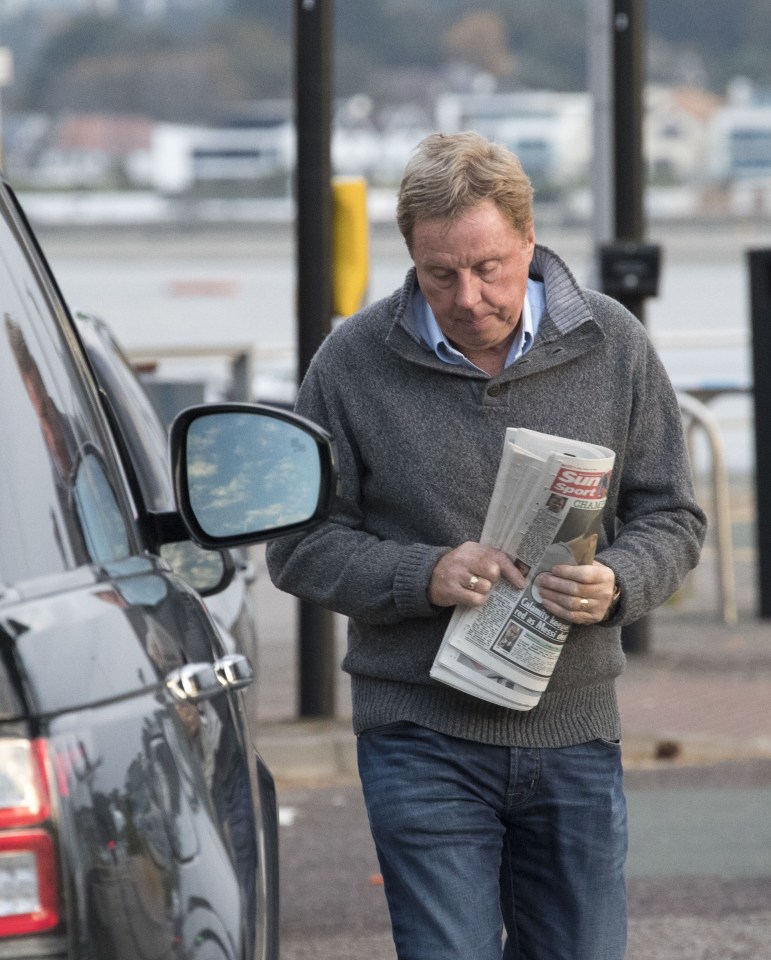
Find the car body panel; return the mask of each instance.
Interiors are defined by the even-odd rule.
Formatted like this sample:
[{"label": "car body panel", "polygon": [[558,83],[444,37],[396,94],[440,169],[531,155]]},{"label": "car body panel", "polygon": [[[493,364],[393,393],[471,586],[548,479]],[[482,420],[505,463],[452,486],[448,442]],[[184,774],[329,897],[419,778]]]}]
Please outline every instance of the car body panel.
[{"label": "car body panel", "polygon": [[[3,687],[14,695],[2,697],[8,722],[24,719],[49,742],[50,775],[58,790],[57,824],[66,886],[79,893],[68,900],[76,912],[69,924],[69,957],[199,956],[204,937],[208,956],[240,960],[247,955],[247,940],[254,937],[258,841],[246,745],[233,721],[227,690],[201,703],[174,703],[164,681],[174,668],[220,655],[218,636],[198,596],[147,561],[145,570],[112,575],[93,584],[4,605],[0,609],[0,640],[3,650]],[[184,647],[179,642],[179,623],[184,623]]]},{"label": "car body panel", "polygon": [[[93,702],[126,697],[144,689],[160,687],[171,670],[195,659],[211,659],[220,653],[211,649],[218,636],[193,607],[201,605],[200,599],[181,583],[171,583],[168,571],[159,570],[150,558],[138,558],[124,575],[118,568],[124,564],[114,564],[109,577],[93,578],[92,585],[44,593],[0,609],[0,628],[6,641],[6,659],[10,653],[24,677],[24,711],[38,717],[79,709]],[[183,617],[186,627],[183,647],[178,640],[176,625]]]}]

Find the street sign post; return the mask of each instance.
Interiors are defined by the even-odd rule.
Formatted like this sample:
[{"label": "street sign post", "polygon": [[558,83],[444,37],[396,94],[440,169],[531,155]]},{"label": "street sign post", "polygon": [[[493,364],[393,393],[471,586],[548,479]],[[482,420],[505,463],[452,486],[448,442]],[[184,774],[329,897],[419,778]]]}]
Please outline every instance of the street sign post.
[{"label": "street sign post", "polygon": [[[296,168],[296,200],[298,381],[302,380],[313,356],[330,329],[333,305],[332,278],[331,94],[332,0],[295,0],[295,95],[297,146]],[[306,601],[299,601],[299,656],[298,711],[302,717],[333,717],[335,710],[335,687],[336,665],[332,612]]]}]

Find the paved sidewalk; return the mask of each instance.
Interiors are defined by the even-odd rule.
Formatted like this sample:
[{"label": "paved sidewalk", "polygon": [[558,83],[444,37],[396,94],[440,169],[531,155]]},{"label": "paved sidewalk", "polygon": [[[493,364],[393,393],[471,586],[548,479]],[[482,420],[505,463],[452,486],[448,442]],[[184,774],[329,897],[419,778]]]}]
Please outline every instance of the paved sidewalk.
[{"label": "paved sidewalk", "polygon": [[[701,563],[678,596],[648,618],[649,646],[645,652],[629,655],[627,669],[617,683],[624,731],[624,756],[628,767],[664,762],[701,763],[740,758],[771,757],[771,621],[757,620],[754,552],[751,547],[753,515],[745,498],[736,497],[739,502],[734,520],[735,562],[739,622],[725,625],[719,611],[715,550],[709,539]],[[296,720],[296,665],[295,602],[273,588],[262,566],[263,553],[259,553],[257,590],[261,621],[258,747],[278,780],[319,779],[355,775],[355,741],[350,729],[350,705],[347,676],[340,672],[336,678],[337,715],[334,720]],[[337,624],[340,657],[344,648],[344,624],[341,617]]]}]

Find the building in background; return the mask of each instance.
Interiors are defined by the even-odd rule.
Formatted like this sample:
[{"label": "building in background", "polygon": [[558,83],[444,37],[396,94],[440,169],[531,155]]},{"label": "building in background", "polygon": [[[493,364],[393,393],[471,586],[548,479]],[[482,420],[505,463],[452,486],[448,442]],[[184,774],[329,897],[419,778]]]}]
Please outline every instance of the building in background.
[{"label": "building in background", "polygon": [[665,185],[690,183],[697,186],[709,177],[710,133],[712,122],[722,103],[722,99],[700,88],[649,85],[645,92],[644,146],[649,179],[652,183]]},{"label": "building in background", "polygon": [[771,213],[771,90],[757,90],[748,81],[739,78],[730,85],[726,104],[717,112],[712,122],[710,152],[710,171],[713,181],[725,184],[731,212],[746,216]]},{"label": "building in background", "polygon": [[473,129],[490,139],[500,142],[517,154],[537,189],[559,184],[567,185],[587,182],[592,145],[591,98],[588,93],[562,93],[551,91],[522,91],[514,93],[443,94],[436,100],[435,119],[437,129],[450,133]]},{"label": "building in background", "polygon": [[156,124],[147,117],[119,116],[99,114],[68,114],[61,117],[51,125],[38,145],[37,157],[31,168],[36,186],[46,189],[124,188],[131,186],[137,177],[143,177],[148,166],[150,147]]},{"label": "building in background", "polygon": [[246,185],[253,195],[286,195],[291,187],[289,183],[295,148],[295,134],[290,101],[255,101],[233,108],[218,126],[210,127],[157,124],[152,138],[151,163],[146,182],[164,194],[175,195],[192,192],[202,194],[231,196],[242,191]]},{"label": "building in background", "polygon": [[[160,123],[144,117],[91,115],[7,117],[5,169],[14,184],[25,190],[130,190],[175,200],[213,199],[255,201],[252,210],[267,210],[264,200],[281,201],[282,216],[290,214],[296,141],[292,105],[288,100],[262,100],[234,106],[218,124],[209,126]],[[406,161],[421,138],[433,130],[453,132],[471,128],[511,148],[520,157],[537,190],[540,205],[551,204],[557,215],[580,220],[591,215],[590,171],[592,143],[592,102],[589,94],[533,90],[514,93],[439,94],[431,117],[417,104],[403,104],[398,110],[377,114],[367,96],[354,97],[335,103],[331,149],[334,174],[365,177],[370,186],[373,204],[396,191]],[[648,178],[646,202],[649,217],[678,218],[717,214],[764,215],[771,212],[771,95],[736,80],[725,100],[696,87],[647,86],[645,93],[644,146]]]}]

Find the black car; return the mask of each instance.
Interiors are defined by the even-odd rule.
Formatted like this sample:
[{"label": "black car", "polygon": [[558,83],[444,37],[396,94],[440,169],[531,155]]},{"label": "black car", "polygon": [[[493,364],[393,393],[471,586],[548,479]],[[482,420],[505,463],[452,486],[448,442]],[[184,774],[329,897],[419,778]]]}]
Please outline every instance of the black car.
[{"label": "black car", "polygon": [[[74,309],[72,314],[76,329],[84,347],[98,385],[108,404],[120,435],[124,466],[134,479],[138,498],[145,508],[160,512],[174,510],[175,501],[168,454],[167,433],[145,384],[136,373],[119,342],[106,322],[93,312]],[[218,625],[228,651],[246,653],[256,671],[257,643],[257,614],[251,588],[256,578],[255,568],[247,548],[235,549],[222,558],[215,554],[205,554],[190,541],[161,545],[161,554],[181,576],[188,578],[205,599],[206,606]],[[223,580],[221,566],[224,559],[232,576]],[[253,698],[251,710],[257,705]]]},{"label": "black car", "polygon": [[211,590],[231,576],[226,550],[320,522],[328,512],[335,474],[330,443],[324,432],[284,411],[237,404],[208,405],[183,412],[174,423],[170,444],[177,508],[147,502],[114,407],[95,377],[67,308],[10,188],[0,183],[0,387],[3,454],[0,458],[0,958],[252,960],[278,957],[276,813],[272,779],[251,745],[242,698],[254,675],[245,654],[229,650],[194,586],[196,571],[181,573],[162,555],[168,544],[198,543]]}]

